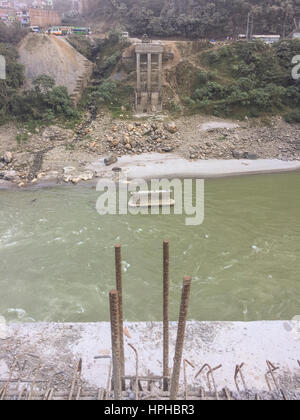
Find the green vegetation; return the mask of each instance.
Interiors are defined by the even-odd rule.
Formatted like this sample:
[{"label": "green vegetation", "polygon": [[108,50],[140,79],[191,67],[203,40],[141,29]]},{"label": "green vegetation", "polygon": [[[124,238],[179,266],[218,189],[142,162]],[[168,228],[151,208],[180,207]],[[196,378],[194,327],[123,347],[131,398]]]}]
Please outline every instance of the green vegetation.
[{"label": "green vegetation", "polygon": [[[47,76],[41,76],[34,81],[33,89],[29,91],[22,91],[23,85],[25,80],[24,67],[18,63],[18,54],[16,44],[26,35],[28,31],[23,29],[17,24],[8,26],[0,23],[0,55],[4,55],[6,62],[6,80],[0,80],[0,124],[13,120],[31,125],[32,126],[49,123],[58,117],[62,120],[75,118],[77,114],[72,107],[67,91],[65,87],[55,86],[55,82]],[[20,142],[25,139],[19,139]]]},{"label": "green vegetation", "polygon": [[20,121],[26,121],[31,120],[40,121],[46,124],[52,122],[56,117],[71,118],[75,118],[77,115],[76,111],[72,108],[66,87],[56,86],[54,80],[44,74],[34,80],[32,90],[24,93],[23,95],[15,95],[12,99],[10,105],[10,112]]},{"label": "green vegetation", "polygon": [[49,123],[58,117],[63,118],[71,118],[76,117],[76,113],[72,107],[66,88],[64,87],[55,86],[55,82],[47,76],[41,76],[34,81],[34,87],[32,90],[23,92],[21,90],[25,79],[23,66],[19,64],[17,60],[18,56],[16,49],[10,44],[0,44],[0,54],[4,55],[6,59],[6,80],[0,80],[0,124],[13,120],[24,122],[34,121],[38,124],[44,123],[45,124]]},{"label": "green vegetation", "polygon": [[16,44],[20,42],[25,36],[28,32],[28,29],[22,28],[19,23],[17,23],[10,25],[9,26],[1,22],[0,23],[0,43],[7,43]]},{"label": "green vegetation", "polygon": [[93,61],[94,55],[94,49],[92,44],[89,39],[84,36],[71,34],[73,35],[68,36],[68,41],[77,51],[88,59],[92,61]]},{"label": "green vegetation", "polygon": [[125,113],[128,116],[131,110],[131,104],[134,92],[134,90],[131,86],[117,82],[109,80],[104,80],[99,86],[99,87],[92,92],[91,95],[95,103],[99,105],[103,105],[105,104],[115,117],[119,117]]},{"label": "green vegetation", "polygon": [[94,61],[96,65],[95,72],[95,76],[99,79],[104,79],[110,76],[112,72],[116,66],[119,62],[123,51],[130,45],[127,40],[123,40],[121,36],[121,31],[117,30],[114,30],[110,32],[108,37],[104,39],[99,39],[94,46]]},{"label": "green vegetation", "polygon": [[117,117],[124,114],[128,115],[132,107],[132,101],[134,90],[131,85],[127,84],[126,80],[121,81],[113,78],[113,73],[118,74],[122,74],[122,65],[121,61],[122,53],[129,45],[127,41],[122,39],[120,30],[113,30],[106,39],[100,39],[96,41],[93,47],[93,53],[92,58],[95,64],[94,74],[95,84],[87,89],[81,102],[81,107],[96,106],[105,106]]},{"label": "green vegetation", "polygon": [[[183,103],[188,113],[204,112],[215,115],[240,118],[262,116],[277,113],[284,115],[287,121],[292,123],[300,121],[300,82],[292,79],[291,73],[293,56],[300,54],[300,40],[284,40],[271,46],[259,41],[249,43],[245,42],[238,42],[215,48],[207,41],[192,41],[180,46],[183,59],[176,67],[174,75],[171,70],[169,76],[170,101],[165,105],[169,112],[176,114],[181,112]],[[133,67],[126,68],[127,64],[122,63],[122,54],[129,44],[121,35],[122,29],[112,31],[106,39],[96,39],[92,41],[83,36],[71,36],[68,41],[95,64],[93,82],[85,91],[77,112],[73,109],[66,88],[56,85],[52,79],[44,75],[35,79],[32,90],[22,91],[24,80],[24,67],[18,63],[17,49],[15,45],[25,34],[18,26],[4,27],[0,23],[0,54],[6,56],[7,68],[7,80],[0,80],[0,125],[11,120],[31,125],[48,124],[56,120],[64,121],[70,127],[74,126],[76,120],[85,109],[103,107],[107,108],[117,117],[121,116],[126,117],[130,116],[134,94],[135,75]],[[135,9],[136,3],[132,1],[131,17],[138,13],[154,16],[153,8],[155,4],[161,20],[167,15],[160,8],[162,1],[151,2],[152,14],[144,11],[151,4],[144,0],[139,10]],[[255,3],[256,7],[268,7],[262,1],[260,6],[254,2],[246,2],[242,0],[227,0],[226,11],[237,5]],[[133,26],[141,24],[144,33],[148,22],[135,19]],[[201,1],[195,0],[193,4],[199,3],[199,8],[195,12],[194,17],[197,21],[196,15],[204,7]],[[186,20],[189,16],[188,1],[182,7],[182,11],[186,10]],[[175,100],[172,84],[176,84],[176,94],[182,101]],[[180,15],[176,22],[188,22]],[[167,25],[163,27],[167,34],[171,34]],[[213,3],[221,8],[221,2],[217,1]],[[175,0],[170,10],[178,4]],[[3,42],[10,37],[12,42]],[[281,2],[276,9],[283,7]],[[285,18],[287,28],[289,19]],[[211,20],[211,28],[215,26]]]},{"label": "green vegetation", "polygon": [[[52,123],[59,120],[71,129],[83,110],[91,105],[100,105],[108,107],[116,116],[130,110],[130,102],[133,96],[133,89],[124,82],[108,80],[114,70],[118,71],[122,52],[129,44],[121,38],[120,32],[113,31],[107,39],[96,41],[93,45],[86,37],[78,36],[72,36],[70,42],[83,54],[95,62],[95,71],[94,76],[97,81],[94,86],[87,89],[77,112],[73,109],[66,87],[56,86],[54,80],[44,74],[34,80],[32,90],[22,91],[25,79],[23,66],[18,63],[18,53],[16,47],[10,43],[0,42],[0,54],[6,57],[7,80],[0,80],[0,125],[12,120],[33,127]],[[6,29],[5,36],[9,33],[16,42],[24,35],[18,26]],[[0,24],[0,36],[2,27]],[[24,139],[19,139],[21,143]]]},{"label": "green vegetation", "polygon": [[300,123],[300,110],[294,110],[289,112],[285,115],[285,117],[286,121],[290,123]]},{"label": "green vegetation", "polygon": [[255,117],[262,114],[283,113],[287,112],[287,119],[291,122],[296,122],[299,117],[299,113],[291,110],[296,109],[300,106],[300,83],[292,78],[292,59],[295,55],[300,53],[300,40],[286,40],[272,46],[267,45],[259,41],[250,43],[238,42],[222,47],[217,50],[203,52],[199,56],[199,62],[203,66],[203,70],[197,73],[189,96],[183,99],[190,112],[202,112],[211,113],[217,116]]},{"label": "green vegetation", "polygon": [[27,133],[23,133],[25,134],[17,134],[16,139],[18,144],[21,145],[22,143],[26,143],[27,142],[29,138],[29,134]]},{"label": "green vegetation", "polygon": [[256,33],[278,33],[284,36],[288,35],[294,28],[294,18],[300,19],[300,0],[183,0],[94,0],[91,5],[89,18],[124,24],[131,34],[136,35],[147,33],[151,36],[175,36],[193,38],[223,38],[227,36],[234,36],[240,33],[245,33],[248,12],[252,12],[254,19]]},{"label": "green vegetation", "polygon": [[24,80],[24,68],[17,61],[18,55],[16,49],[9,44],[4,43],[0,43],[0,55],[4,56],[6,60],[6,80],[0,80],[0,124],[2,124],[8,120],[12,117],[11,110],[11,104],[17,93],[23,84]]}]

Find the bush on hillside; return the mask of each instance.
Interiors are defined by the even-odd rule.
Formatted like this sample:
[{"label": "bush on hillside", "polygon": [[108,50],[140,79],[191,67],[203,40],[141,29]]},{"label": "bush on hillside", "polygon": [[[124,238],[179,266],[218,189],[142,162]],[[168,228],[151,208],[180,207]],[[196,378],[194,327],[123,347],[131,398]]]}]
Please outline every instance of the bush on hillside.
[{"label": "bush on hillside", "polygon": [[10,25],[6,25],[5,23],[1,22],[0,23],[0,43],[7,43],[16,44],[20,42],[26,35],[28,33],[28,29],[23,28],[19,23],[17,23]]},{"label": "bush on hillside", "polygon": [[[258,116],[262,113],[272,113],[281,112],[287,108],[296,108],[300,106],[300,82],[292,79],[292,57],[300,53],[300,40],[286,40],[271,46],[265,44],[260,41],[254,42],[238,42],[220,48],[213,53],[208,51],[200,54],[200,61],[205,65],[206,69],[198,72],[195,80],[194,91],[190,99],[185,99],[186,105],[195,112],[200,111],[213,112],[217,116],[240,115]],[[291,121],[297,121],[297,112],[286,116]],[[210,80],[209,74],[213,68],[215,74],[214,81]]]},{"label": "bush on hillside", "polygon": [[[33,81],[33,89],[29,91],[21,93],[18,88],[22,85],[12,87],[6,86],[5,92],[2,88],[0,92],[0,123],[3,123],[11,119],[15,119],[19,121],[26,122],[32,120],[46,123],[51,122],[55,117],[72,118],[77,116],[77,112],[73,109],[66,87],[56,86],[54,80],[44,74]],[[2,86],[0,82],[0,87]]]},{"label": "bush on hillside", "polygon": [[107,80],[102,82],[99,86],[92,94],[93,99],[95,99],[98,104],[109,104],[114,102],[116,93],[117,86],[115,82],[113,81]]},{"label": "bush on hillside", "polygon": [[291,111],[286,114],[285,115],[285,120],[290,123],[300,123],[300,110],[296,109],[298,110],[295,110]]}]

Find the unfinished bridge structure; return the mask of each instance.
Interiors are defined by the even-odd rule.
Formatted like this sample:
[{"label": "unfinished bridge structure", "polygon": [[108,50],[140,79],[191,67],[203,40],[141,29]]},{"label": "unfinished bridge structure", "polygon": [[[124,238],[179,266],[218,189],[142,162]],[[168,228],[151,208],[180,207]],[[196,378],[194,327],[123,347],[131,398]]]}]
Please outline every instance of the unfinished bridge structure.
[{"label": "unfinished bridge structure", "polygon": [[137,113],[143,113],[160,112],[162,109],[162,86],[163,56],[164,48],[162,44],[158,42],[144,42],[136,44],[135,48],[137,69],[137,83],[135,95],[135,109]]},{"label": "unfinished bridge structure", "polygon": [[164,240],[162,250],[162,322],[130,323],[124,322],[124,318],[128,281],[123,282],[122,257],[122,248],[120,244],[115,244],[115,289],[109,292],[110,323],[31,323],[25,324],[0,322],[0,400],[197,400],[300,400],[300,364],[299,355],[300,321],[265,321],[248,323],[187,321],[192,282],[192,277],[185,277],[182,286],[178,322],[170,322],[170,251],[169,240]]}]

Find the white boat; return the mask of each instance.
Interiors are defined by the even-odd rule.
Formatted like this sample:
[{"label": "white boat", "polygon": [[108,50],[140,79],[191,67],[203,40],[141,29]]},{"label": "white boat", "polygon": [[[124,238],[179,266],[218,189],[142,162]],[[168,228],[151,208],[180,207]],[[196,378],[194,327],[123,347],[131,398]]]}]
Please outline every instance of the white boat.
[{"label": "white boat", "polygon": [[175,200],[171,198],[171,191],[159,190],[161,191],[145,191],[135,192],[131,193],[131,197],[128,204],[132,208],[137,208],[158,207],[166,207],[164,206],[175,207]]}]

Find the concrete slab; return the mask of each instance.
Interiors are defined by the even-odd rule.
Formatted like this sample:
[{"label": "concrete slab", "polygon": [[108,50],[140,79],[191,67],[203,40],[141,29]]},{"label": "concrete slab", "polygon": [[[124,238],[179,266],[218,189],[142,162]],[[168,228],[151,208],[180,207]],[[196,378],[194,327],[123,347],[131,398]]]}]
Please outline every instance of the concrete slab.
[{"label": "concrete slab", "polygon": [[[194,377],[200,367],[207,363],[213,368],[220,364],[223,366],[215,372],[215,380],[219,390],[226,386],[231,390],[236,392],[234,377],[235,368],[237,364],[245,363],[243,370],[247,387],[249,389],[262,392],[268,390],[264,375],[267,371],[266,360],[270,360],[279,369],[275,374],[281,387],[286,390],[300,393],[300,366],[297,362],[300,358],[300,321],[283,321],[246,323],[220,322],[203,322],[191,321],[187,326],[184,353],[184,357],[194,364],[195,368],[187,367],[189,385],[200,386],[207,390],[206,375],[201,375],[195,382]],[[82,376],[87,386],[94,388],[105,387],[109,371],[110,359],[94,359],[98,356],[110,356],[110,323],[63,324],[29,323],[27,324],[7,324],[6,335],[2,333],[0,341],[0,380],[4,381],[15,358],[30,359],[36,364],[39,356],[42,368],[39,377],[45,380],[57,372],[64,372],[65,382],[71,381],[74,367],[81,357],[83,364]],[[126,375],[135,375],[135,355],[127,343],[133,344],[139,352],[139,375],[147,375],[149,371],[155,375],[162,375],[162,323],[148,323],[126,323],[125,347]],[[170,346],[170,362],[173,358],[177,327],[177,323],[171,323]]]},{"label": "concrete slab", "polygon": [[[122,173],[127,175],[128,179],[141,178],[145,179],[156,178],[182,178],[186,177],[193,178],[209,178],[231,176],[257,174],[283,172],[300,170],[300,161],[260,160],[203,160],[189,161],[173,153],[168,154],[150,153],[134,156],[122,156],[114,166],[122,168]],[[112,167],[107,167],[104,165],[103,158],[88,165],[87,169],[95,171],[102,177],[111,176],[112,171]]]}]

